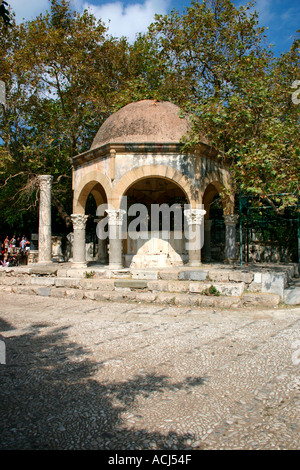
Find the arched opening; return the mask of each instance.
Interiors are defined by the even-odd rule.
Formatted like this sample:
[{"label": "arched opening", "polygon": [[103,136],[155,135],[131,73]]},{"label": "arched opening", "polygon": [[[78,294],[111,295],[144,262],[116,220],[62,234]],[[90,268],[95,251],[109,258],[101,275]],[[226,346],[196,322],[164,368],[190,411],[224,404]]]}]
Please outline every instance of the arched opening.
[{"label": "arched opening", "polygon": [[206,210],[204,225],[204,244],[202,252],[202,257],[204,262],[219,261],[224,261],[225,245],[225,238],[224,209],[224,200],[220,195],[222,188],[220,184],[209,183],[204,193],[203,198],[204,209]]},{"label": "arched opening", "polygon": [[84,212],[84,214],[88,216],[85,229],[85,239],[86,261],[91,262],[93,261],[97,263],[104,264],[108,264],[108,258],[107,239],[103,240],[98,238],[97,233],[97,224],[100,212],[104,218],[105,215],[104,210],[99,210],[99,206],[107,204],[107,198],[105,190],[99,182],[95,181],[92,181],[85,185],[80,194],[78,199],[78,203]]},{"label": "arched opening", "polygon": [[139,179],[131,185],[125,192],[127,212],[127,237],[123,241],[124,265],[131,268],[177,266],[182,265],[188,261],[188,254],[185,247],[184,224],[184,207],[189,201],[183,189],[175,182],[167,178],[151,176]]}]

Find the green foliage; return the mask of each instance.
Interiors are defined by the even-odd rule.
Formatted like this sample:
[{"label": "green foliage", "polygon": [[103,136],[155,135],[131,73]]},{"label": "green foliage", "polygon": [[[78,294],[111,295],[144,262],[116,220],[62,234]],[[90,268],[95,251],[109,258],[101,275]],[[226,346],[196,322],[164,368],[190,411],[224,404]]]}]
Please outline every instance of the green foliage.
[{"label": "green foliage", "polygon": [[[290,50],[276,58],[265,44],[264,28],[259,26],[257,13],[250,13],[251,4],[237,8],[231,0],[212,0],[194,1],[180,14],[174,10],[168,15],[156,17],[147,34],[139,35],[132,45],[125,38],[117,39],[108,35],[106,26],[87,11],[81,14],[74,12],[66,0],[52,0],[50,12],[17,26],[12,18],[10,29],[0,20],[0,79],[6,83],[7,106],[0,111],[0,208],[3,221],[11,225],[23,223],[24,219],[32,220],[36,217],[38,197],[36,179],[38,174],[50,174],[54,175],[53,200],[57,212],[69,229],[71,225],[69,214],[72,210],[71,157],[88,149],[99,127],[111,113],[130,102],[147,98],[172,101],[191,117],[192,131],[184,140],[187,150],[203,139],[219,151],[219,155],[230,167],[232,174],[232,185],[238,192],[259,195],[261,200],[270,203],[275,211],[283,211],[286,206],[294,204],[299,190],[300,158],[299,133],[299,106],[292,103],[292,83],[300,78],[299,55],[299,40],[297,36]],[[270,194],[285,193],[278,203]]]},{"label": "green foliage", "polygon": [[212,286],[208,287],[202,291],[201,290],[201,295],[210,296],[220,296],[221,294],[215,286],[211,285]]},{"label": "green foliage", "polygon": [[10,14],[7,7],[9,7],[8,6],[7,2],[3,0],[0,5],[0,19],[1,17],[3,21],[6,26],[9,26],[11,21]]},{"label": "green foliage", "polygon": [[130,52],[128,43],[124,38],[119,40],[108,36],[104,24],[86,11],[81,15],[72,11],[67,1],[52,0],[51,11],[30,21],[18,25],[14,23],[9,31],[0,26],[0,61],[1,79],[6,83],[7,99],[7,107],[0,112],[0,209],[4,220],[19,224],[23,212],[35,213],[38,200],[36,178],[38,174],[50,174],[54,176],[53,193],[53,201],[58,212],[69,228],[71,223],[69,215],[72,210],[71,157],[88,149],[99,127],[122,101],[131,78],[132,67],[128,65]]},{"label": "green foliage", "polygon": [[95,273],[94,271],[89,271],[91,272],[86,271],[85,274],[85,278],[89,279],[94,277]]},{"label": "green foliage", "polygon": [[151,34],[160,44],[161,52],[168,63],[168,83],[170,94],[191,117],[193,130],[185,139],[187,149],[203,140],[219,150],[220,157],[230,165],[232,176],[232,186],[244,193],[260,195],[263,200],[271,194],[288,193],[282,200],[281,210],[289,204],[295,202],[299,191],[300,160],[299,143],[299,106],[292,105],[291,96],[291,85],[296,78],[300,77],[299,56],[299,39],[295,39],[292,49],[278,58],[274,57],[271,50],[264,46],[265,42],[264,28],[258,26],[258,17],[256,13],[250,13],[251,4],[238,8],[229,0],[221,0],[209,1],[205,0],[201,3],[192,2],[182,15],[174,11],[170,15],[157,17],[157,22],[151,27]]}]

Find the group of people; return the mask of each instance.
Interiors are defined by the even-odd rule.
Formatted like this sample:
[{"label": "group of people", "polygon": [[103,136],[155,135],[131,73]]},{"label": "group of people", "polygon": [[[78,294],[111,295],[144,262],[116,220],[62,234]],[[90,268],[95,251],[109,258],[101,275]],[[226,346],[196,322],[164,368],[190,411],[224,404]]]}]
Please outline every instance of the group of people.
[{"label": "group of people", "polygon": [[19,265],[22,261],[26,260],[28,252],[30,249],[30,243],[25,236],[24,234],[22,238],[14,236],[10,240],[8,235],[1,244],[1,260],[0,258],[1,266],[5,267],[13,265]]}]

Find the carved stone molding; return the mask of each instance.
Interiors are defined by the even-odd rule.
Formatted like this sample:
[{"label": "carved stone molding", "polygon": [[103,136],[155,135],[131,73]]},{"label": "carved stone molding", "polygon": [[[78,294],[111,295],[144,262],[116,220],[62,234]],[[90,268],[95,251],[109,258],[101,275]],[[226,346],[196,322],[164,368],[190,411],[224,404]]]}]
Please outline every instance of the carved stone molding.
[{"label": "carved stone molding", "polygon": [[236,225],[238,221],[239,217],[237,214],[233,214],[231,215],[225,215],[223,216],[224,218],[225,225]]},{"label": "carved stone molding", "polygon": [[39,175],[38,177],[39,185],[41,190],[51,190],[51,188],[53,180],[53,176],[49,175]]},{"label": "carved stone molding", "polygon": [[108,216],[108,219],[109,225],[119,226],[122,225],[123,219],[123,217],[126,212],[125,210],[119,209],[107,209],[106,212]]},{"label": "carved stone molding", "polygon": [[88,217],[87,215],[75,214],[71,214],[71,217],[73,225],[74,230],[84,230],[85,228]]},{"label": "carved stone molding", "polygon": [[188,225],[199,225],[202,223],[204,216],[206,213],[207,212],[203,209],[186,209],[185,211],[184,209],[184,214],[187,220]]}]

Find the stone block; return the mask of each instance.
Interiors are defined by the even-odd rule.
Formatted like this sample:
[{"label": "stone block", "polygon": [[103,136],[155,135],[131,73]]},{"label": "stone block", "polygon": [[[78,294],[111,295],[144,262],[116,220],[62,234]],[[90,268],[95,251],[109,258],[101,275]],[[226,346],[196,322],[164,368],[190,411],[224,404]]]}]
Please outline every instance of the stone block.
[{"label": "stone block", "polygon": [[139,280],[123,279],[119,279],[121,280],[115,280],[114,282],[114,286],[117,287],[127,287],[135,289],[142,289],[147,288],[148,283],[147,281]]},{"label": "stone block", "polygon": [[69,271],[65,268],[58,268],[57,271],[56,275],[58,276],[56,277],[62,278],[67,277],[67,272]]},{"label": "stone block", "polygon": [[199,304],[201,308],[207,307],[224,308],[239,308],[241,305],[241,301],[240,297],[236,296],[203,296],[199,296],[198,298]]},{"label": "stone block", "polygon": [[89,278],[91,279],[81,279],[80,282],[80,287],[81,287],[86,290],[96,290],[98,289],[102,291],[110,291],[114,290],[114,285],[116,281],[113,279]]},{"label": "stone block", "polygon": [[167,292],[168,290],[168,286],[169,282],[167,281],[160,280],[158,281],[149,281],[147,284],[148,289],[151,291],[162,291]]},{"label": "stone block", "polygon": [[75,279],[71,278],[56,278],[55,281],[55,286],[58,287],[78,288],[80,287],[80,279],[76,278]]},{"label": "stone block", "polygon": [[132,291],[128,292],[124,292],[122,296],[122,299],[126,301],[135,301],[141,293],[135,291]]},{"label": "stone block", "polygon": [[182,280],[200,281],[204,281],[207,280],[208,272],[209,271],[199,270],[192,271],[186,270],[188,271],[183,271],[179,273],[179,279]]},{"label": "stone block", "polygon": [[[6,276],[6,277],[1,280],[3,284],[8,286],[9,285],[13,286],[14,285],[23,284],[23,279],[15,277]],[[30,282],[30,278],[28,281],[26,278],[26,283],[29,284]]]},{"label": "stone block", "polygon": [[203,291],[211,286],[215,287],[220,293],[220,295],[227,296],[241,296],[244,291],[246,285],[242,282],[238,283],[217,283],[213,282],[209,283],[209,282],[204,283],[194,281],[189,284],[189,291],[193,293],[200,293],[200,295]]},{"label": "stone block", "polygon": [[229,273],[229,281],[240,282],[244,282],[247,284],[251,283],[252,282],[254,278],[254,274],[250,272],[241,271],[237,270],[238,271],[233,271]]},{"label": "stone block", "polygon": [[169,281],[167,285],[167,290],[170,292],[188,292],[189,290],[189,282],[187,281]]},{"label": "stone block", "polygon": [[146,302],[150,303],[154,302],[156,298],[156,294],[154,294],[150,292],[142,292],[140,293],[136,293],[136,301]]},{"label": "stone block", "polygon": [[185,294],[176,294],[174,300],[175,305],[182,306],[190,306],[195,307],[199,306],[198,296],[191,295]]},{"label": "stone block", "polygon": [[157,280],[158,278],[158,272],[156,271],[149,271],[137,270],[133,270],[132,273],[132,279],[147,280]]},{"label": "stone block", "polygon": [[121,302],[124,301],[124,295],[119,292],[112,291],[110,292],[106,291],[108,292],[103,292],[102,295],[99,291],[96,296],[96,300],[105,300],[117,302]]},{"label": "stone block", "polygon": [[51,292],[51,289],[48,287],[41,287],[37,289],[37,294],[41,296],[50,296]]},{"label": "stone block", "polygon": [[56,275],[58,267],[55,265],[49,264],[45,265],[41,265],[35,264],[37,265],[32,265],[29,270],[30,274],[49,275]]},{"label": "stone block", "polygon": [[266,293],[245,293],[243,296],[241,301],[243,306],[247,307],[250,306],[272,307],[277,306],[280,302],[281,298],[280,295],[276,294]]},{"label": "stone block", "polygon": [[243,293],[245,289],[245,284],[244,282],[241,282],[237,283],[213,283],[212,285],[224,296],[235,296],[240,297]]},{"label": "stone block", "polygon": [[84,299],[100,301],[108,300],[108,298],[104,296],[106,295],[104,294],[109,295],[109,293],[108,291],[104,292],[96,290],[87,290],[83,292],[83,297]]},{"label": "stone block", "polygon": [[209,297],[210,296],[197,296],[198,304],[201,307],[215,307],[216,301],[216,300],[213,296]]},{"label": "stone block", "polygon": [[262,286],[261,291],[264,293],[270,293],[279,294],[282,299],[284,295],[284,291],[286,284],[286,277],[284,273],[276,273],[273,272],[269,273],[262,273]]},{"label": "stone block", "polygon": [[66,289],[65,291],[65,295],[67,298],[79,300],[83,299],[84,295],[83,291],[78,289]]},{"label": "stone block", "polygon": [[53,286],[55,282],[55,278],[47,277],[32,277],[30,280],[30,284],[33,285],[37,285],[45,287],[49,286]]},{"label": "stone block", "polygon": [[110,270],[110,276],[108,277],[119,279],[130,279],[131,274],[129,269],[119,269],[115,270]]},{"label": "stone block", "polygon": [[162,280],[178,280],[178,271],[177,271],[171,270],[173,271],[160,271],[159,274],[159,278]]},{"label": "stone block", "polygon": [[258,283],[256,284],[261,284],[262,280],[262,273],[256,272],[258,273],[254,273],[254,277],[253,282]]},{"label": "stone block", "polygon": [[29,286],[17,285],[19,286],[11,286],[11,291],[12,293],[23,294],[29,294],[29,295],[33,294],[37,294],[38,292],[36,288]]},{"label": "stone block", "polygon": [[248,291],[251,292],[261,292],[261,283],[257,283],[253,281],[252,284],[251,282],[247,288]]},{"label": "stone block", "polygon": [[52,288],[50,292],[50,296],[52,297],[59,298],[64,298],[66,294],[66,292],[65,288],[59,287],[57,288]]},{"label": "stone block", "polygon": [[298,287],[296,287],[292,286],[284,291],[284,303],[288,305],[300,305],[300,286]]},{"label": "stone block", "polygon": [[173,293],[160,292],[156,295],[155,302],[155,303],[162,304],[175,305],[176,297],[177,296]]},{"label": "stone block", "polygon": [[218,281],[216,282],[223,281],[228,281],[229,279],[229,271],[221,270],[210,270],[208,273],[208,279],[210,279],[212,281]]},{"label": "stone block", "polygon": [[67,270],[66,273],[66,277],[75,278],[84,278],[86,270],[80,269],[70,268],[72,269]]}]

